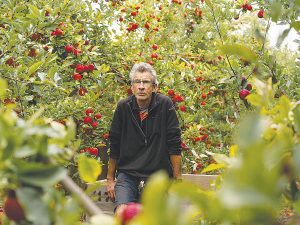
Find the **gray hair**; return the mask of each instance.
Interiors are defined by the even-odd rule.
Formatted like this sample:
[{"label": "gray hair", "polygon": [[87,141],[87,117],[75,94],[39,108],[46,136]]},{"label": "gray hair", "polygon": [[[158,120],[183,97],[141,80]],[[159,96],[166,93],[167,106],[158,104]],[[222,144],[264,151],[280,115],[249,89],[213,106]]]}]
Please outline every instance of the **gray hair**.
[{"label": "gray hair", "polygon": [[146,63],[142,62],[142,63],[135,64],[132,68],[132,70],[131,70],[129,75],[130,77],[131,82],[133,83],[134,75],[136,72],[140,72],[142,73],[146,72],[150,72],[152,76],[152,81],[153,83],[158,85],[157,77],[155,69],[148,63]]}]

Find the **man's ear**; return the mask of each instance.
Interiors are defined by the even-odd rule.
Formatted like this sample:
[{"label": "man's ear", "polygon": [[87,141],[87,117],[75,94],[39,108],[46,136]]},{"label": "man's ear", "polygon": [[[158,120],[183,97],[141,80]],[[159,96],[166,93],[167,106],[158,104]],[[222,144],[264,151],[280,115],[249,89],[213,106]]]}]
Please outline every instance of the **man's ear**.
[{"label": "man's ear", "polygon": [[158,87],[158,85],[156,84],[154,84],[154,88],[153,92],[155,92],[156,94]]}]

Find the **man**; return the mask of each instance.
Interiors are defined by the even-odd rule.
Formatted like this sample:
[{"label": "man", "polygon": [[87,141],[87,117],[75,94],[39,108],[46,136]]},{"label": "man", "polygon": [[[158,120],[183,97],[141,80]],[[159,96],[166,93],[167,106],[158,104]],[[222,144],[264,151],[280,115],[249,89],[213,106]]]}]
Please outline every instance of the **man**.
[{"label": "man", "polygon": [[[128,203],[137,201],[140,183],[146,180],[150,175],[159,170],[164,170],[168,172],[170,177],[177,179],[182,179],[181,142],[181,132],[176,112],[172,102],[169,97],[156,93],[158,84],[155,70],[149,63],[140,63],[134,65],[130,73],[131,85],[134,94],[120,101],[116,108],[109,133],[110,143],[111,141],[110,150],[109,167],[107,175],[107,189],[109,197],[116,203],[115,211],[116,215],[121,214]],[[115,173],[117,170],[117,181],[115,181]]]}]

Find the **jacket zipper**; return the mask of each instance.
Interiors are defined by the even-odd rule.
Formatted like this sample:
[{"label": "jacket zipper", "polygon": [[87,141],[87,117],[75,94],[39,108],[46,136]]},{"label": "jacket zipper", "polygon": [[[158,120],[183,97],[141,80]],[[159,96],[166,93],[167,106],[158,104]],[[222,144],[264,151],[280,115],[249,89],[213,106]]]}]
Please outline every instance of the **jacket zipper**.
[{"label": "jacket zipper", "polygon": [[139,125],[135,118],[129,103],[127,103],[130,109],[131,115],[131,117],[137,127],[138,127],[142,134],[145,139],[145,143],[147,147],[147,140],[146,136]]},{"label": "jacket zipper", "polygon": [[[146,146],[147,146],[147,138],[143,131],[136,120],[136,118],[135,118],[129,103],[127,103],[129,107],[131,113],[131,117],[137,127],[138,127],[145,139],[144,141]],[[158,104],[158,103],[147,113],[149,114]],[[147,124],[146,126],[146,132],[147,130]],[[147,121],[148,120],[144,121],[147,122]]]}]

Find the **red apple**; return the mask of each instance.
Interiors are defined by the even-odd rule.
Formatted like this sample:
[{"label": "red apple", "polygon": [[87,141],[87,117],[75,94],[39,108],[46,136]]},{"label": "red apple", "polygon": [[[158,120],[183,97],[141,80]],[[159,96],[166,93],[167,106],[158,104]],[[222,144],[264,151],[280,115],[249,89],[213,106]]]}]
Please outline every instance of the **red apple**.
[{"label": "red apple", "polygon": [[101,114],[99,113],[95,115],[96,120],[97,119],[100,119],[101,118]]},{"label": "red apple", "polygon": [[156,50],[158,46],[155,44],[151,47],[155,50]]},{"label": "red apple", "polygon": [[125,224],[129,221],[136,217],[140,214],[142,210],[142,206],[140,204],[136,203],[128,203],[126,207],[122,213],[122,215],[121,216],[124,223]]},{"label": "red apple", "polygon": [[151,57],[154,59],[154,58],[158,58],[158,57],[157,53],[152,53]]},{"label": "red apple", "polygon": [[89,41],[87,40],[85,40],[85,45],[88,45],[89,43]]},{"label": "red apple", "polygon": [[76,66],[76,70],[79,74],[80,73],[84,72],[84,66],[80,64]]},{"label": "red apple", "polygon": [[205,105],[205,102],[203,101],[202,100],[201,105]]},{"label": "red apple", "polygon": [[206,99],[207,95],[206,94],[202,94],[202,98],[205,99]]},{"label": "red apple", "polygon": [[135,11],[130,14],[135,17],[137,15],[137,11]]},{"label": "red apple", "polygon": [[83,96],[86,92],[86,89],[80,89],[79,91],[79,95]]},{"label": "red apple", "polygon": [[75,74],[74,76],[73,74],[73,79],[75,80],[79,80],[77,81],[81,80],[81,75],[79,74]]},{"label": "red apple", "polygon": [[246,89],[244,89],[240,91],[239,94],[239,98],[242,100],[246,100],[246,96],[250,94],[250,92]]},{"label": "red apple", "polygon": [[264,10],[260,10],[258,13],[258,18],[263,18]]},{"label": "red apple", "polygon": [[246,87],[247,90],[250,91],[252,90],[252,86],[249,82]]},{"label": "red apple", "polygon": [[173,96],[175,92],[174,93],[174,89],[173,91],[172,89],[168,91],[168,94],[172,96]]},{"label": "red apple", "polygon": [[92,122],[92,119],[88,116],[84,118],[84,123],[86,123],[87,124]]},{"label": "red apple", "polygon": [[175,94],[173,97],[174,102],[175,101],[178,101],[180,97],[178,94]]},{"label": "red apple", "polygon": [[181,106],[180,109],[181,111],[185,111],[186,110],[186,106]]},{"label": "red apple", "polygon": [[92,64],[91,63],[88,67],[88,72],[93,72],[91,71],[95,70],[95,66]]},{"label": "red apple", "polygon": [[14,191],[10,191],[8,197],[5,202],[4,205],[4,210],[7,217],[10,220],[18,222],[22,220],[26,220],[26,218],[24,212],[24,211],[17,198]]},{"label": "red apple", "polygon": [[73,52],[73,47],[71,45],[67,45],[65,48],[65,51],[69,53],[72,52]]},{"label": "red apple", "polygon": [[89,149],[92,156],[93,155],[97,155],[98,153],[98,149],[96,148],[91,148]]},{"label": "red apple", "polygon": [[98,125],[98,123],[97,122],[94,122],[90,124],[94,127],[92,128],[96,128]]},{"label": "red apple", "polygon": [[58,36],[61,36],[63,33],[64,32],[60,29],[56,29],[55,33],[57,37]]},{"label": "red apple", "polygon": [[88,72],[88,66],[86,65],[84,65],[84,72]]},{"label": "red apple", "polygon": [[119,20],[121,22],[124,20],[123,17],[120,17]]},{"label": "red apple", "polygon": [[58,26],[62,26],[66,27],[64,23],[59,23]]},{"label": "red apple", "polygon": [[138,28],[138,24],[134,23],[133,22],[132,27],[133,29],[137,29]]},{"label": "red apple", "polygon": [[77,56],[77,54],[81,54],[83,52],[79,49],[75,49],[74,51],[74,55]]},{"label": "red apple", "polygon": [[149,24],[147,23],[145,23],[145,28],[149,29],[147,28],[149,28]]},{"label": "red apple", "polygon": [[30,39],[32,40],[30,41],[34,41],[39,39],[38,35],[37,34],[33,34]]},{"label": "red apple", "polygon": [[89,115],[90,114],[94,112],[90,109],[87,109],[86,111],[86,115]]}]

